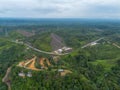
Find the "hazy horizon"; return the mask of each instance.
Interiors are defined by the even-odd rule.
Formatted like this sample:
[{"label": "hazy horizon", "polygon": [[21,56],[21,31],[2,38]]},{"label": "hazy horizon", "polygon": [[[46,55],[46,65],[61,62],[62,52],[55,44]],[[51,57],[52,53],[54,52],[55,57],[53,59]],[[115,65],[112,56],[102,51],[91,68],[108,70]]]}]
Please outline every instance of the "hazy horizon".
[{"label": "hazy horizon", "polygon": [[84,18],[82,19],[86,18],[91,19],[91,18],[96,19],[96,18],[101,19],[120,19],[120,1],[118,0],[84,0],[56,0],[22,0],[1,0],[0,3],[0,18]]}]

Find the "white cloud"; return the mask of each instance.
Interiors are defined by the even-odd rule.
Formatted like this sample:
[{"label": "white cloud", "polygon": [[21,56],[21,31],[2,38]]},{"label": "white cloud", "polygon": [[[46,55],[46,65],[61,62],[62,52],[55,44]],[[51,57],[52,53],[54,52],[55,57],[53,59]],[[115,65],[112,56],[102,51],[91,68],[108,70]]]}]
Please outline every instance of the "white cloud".
[{"label": "white cloud", "polygon": [[119,18],[120,12],[120,0],[0,0],[0,17],[29,17],[40,18],[44,17],[53,18],[62,17],[60,18],[69,17],[67,18],[72,17],[79,18],[86,17],[91,18],[95,17],[102,18],[100,17],[115,18]]}]

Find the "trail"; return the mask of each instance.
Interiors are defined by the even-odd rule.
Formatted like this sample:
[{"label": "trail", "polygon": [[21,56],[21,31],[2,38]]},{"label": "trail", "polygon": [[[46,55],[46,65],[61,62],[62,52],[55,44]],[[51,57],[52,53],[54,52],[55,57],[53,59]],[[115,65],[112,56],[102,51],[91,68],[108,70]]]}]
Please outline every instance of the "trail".
[{"label": "trail", "polygon": [[5,75],[2,80],[2,82],[3,82],[8,86],[8,90],[11,90],[11,86],[9,78],[9,75],[11,71],[11,67],[10,66],[7,70],[6,74]]}]

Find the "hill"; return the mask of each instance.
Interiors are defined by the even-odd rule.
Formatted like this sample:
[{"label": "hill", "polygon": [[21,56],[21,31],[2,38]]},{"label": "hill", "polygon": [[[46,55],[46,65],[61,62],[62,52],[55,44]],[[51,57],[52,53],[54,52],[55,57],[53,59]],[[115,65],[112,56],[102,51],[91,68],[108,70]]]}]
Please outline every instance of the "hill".
[{"label": "hill", "polygon": [[[18,25],[6,27],[10,29],[8,37],[2,36],[0,38],[0,90],[6,90],[7,88],[6,83],[2,82],[5,76],[8,76],[7,80],[12,90],[119,90],[120,88],[120,82],[119,84],[120,78],[120,41],[119,42],[120,31],[119,22],[113,22],[107,21],[109,22],[95,21],[85,21],[80,23],[76,22],[77,23],[69,23],[65,24],[65,23],[53,24],[48,24],[42,25],[44,24],[30,25],[30,24],[25,26],[21,25],[17,26]],[[72,52],[64,55],[50,55],[40,52],[38,52],[28,47],[25,43],[29,44],[34,47],[44,51],[47,51],[51,52],[57,49],[61,54],[61,47],[66,46],[73,48]],[[33,29],[35,29],[35,35],[33,36],[27,37],[22,34],[17,32],[18,28],[27,32],[32,32]],[[9,75],[5,72],[11,68]],[[21,44],[16,43],[14,42],[19,42],[20,40]],[[83,46],[87,46],[83,48]]]}]

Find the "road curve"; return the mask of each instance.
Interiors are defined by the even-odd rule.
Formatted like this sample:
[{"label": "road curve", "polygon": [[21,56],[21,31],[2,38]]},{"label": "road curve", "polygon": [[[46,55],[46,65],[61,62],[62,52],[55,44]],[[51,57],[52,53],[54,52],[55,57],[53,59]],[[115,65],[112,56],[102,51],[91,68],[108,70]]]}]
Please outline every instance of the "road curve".
[{"label": "road curve", "polygon": [[43,51],[33,47],[34,46],[32,46],[28,44],[23,44],[30,48],[38,52],[47,54],[52,55],[59,55],[57,56],[66,55],[70,53],[58,54],[57,54],[53,52],[49,52]]},{"label": "road curve", "polygon": [[19,44],[22,44],[34,50],[35,51],[46,54],[52,55],[61,56],[69,54],[69,53],[58,54],[53,52],[47,52],[36,48],[26,43],[21,42],[17,42],[12,40],[12,42]]}]

